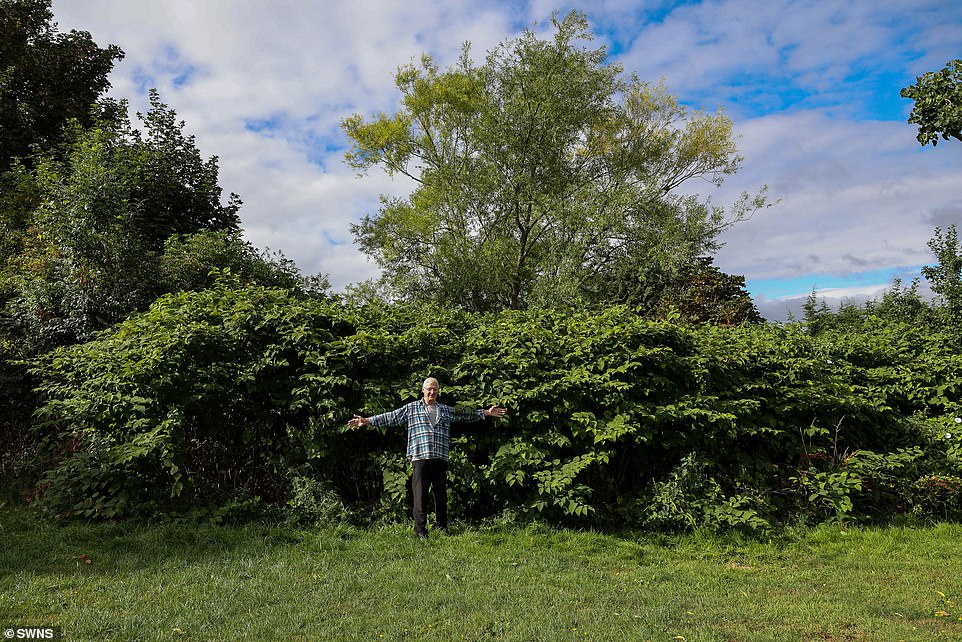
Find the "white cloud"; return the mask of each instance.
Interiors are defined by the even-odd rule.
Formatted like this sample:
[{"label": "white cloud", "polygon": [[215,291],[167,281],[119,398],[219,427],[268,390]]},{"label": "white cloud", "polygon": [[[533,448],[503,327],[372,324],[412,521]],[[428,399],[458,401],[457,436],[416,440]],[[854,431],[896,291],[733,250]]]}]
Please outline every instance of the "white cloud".
[{"label": "white cloud", "polygon": [[782,278],[808,273],[847,274],[881,268],[920,265],[932,259],[926,245],[933,231],[932,220],[959,211],[958,196],[959,175],[958,154],[941,154],[941,150],[919,149],[910,128],[891,122],[834,120],[819,112],[801,112],[746,121],[739,127],[746,159],[744,169],[725,190],[749,189],[764,182],[781,203],[732,229],[722,239],[728,243],[718,255],[718,262],[725,270],[759,279]]}]

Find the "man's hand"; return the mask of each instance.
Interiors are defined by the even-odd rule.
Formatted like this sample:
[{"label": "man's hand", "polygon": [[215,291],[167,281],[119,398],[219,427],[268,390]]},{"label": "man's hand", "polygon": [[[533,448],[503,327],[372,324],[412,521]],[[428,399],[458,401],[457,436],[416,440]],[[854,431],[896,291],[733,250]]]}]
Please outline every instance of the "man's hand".
[{"label": "man's hand", "polygon": [[495,417],[500,418],[504,417],[507,413],[506,409],[500,406],[495,405],[483,411],[486,417]]},{"label": "man's hand", "polygon": [[370,419],[355,414],[353,419],[349,420],[348,424],[349,428],[354,429],[364,426],[370,425]]}]

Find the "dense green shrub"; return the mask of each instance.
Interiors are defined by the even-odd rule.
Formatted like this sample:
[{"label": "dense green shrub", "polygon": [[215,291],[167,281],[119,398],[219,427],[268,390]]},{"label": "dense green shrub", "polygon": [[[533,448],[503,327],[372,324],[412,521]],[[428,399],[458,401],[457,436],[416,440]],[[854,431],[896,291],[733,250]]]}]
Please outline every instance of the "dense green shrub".
[{"label": "dense green shrub", "polygon": [[2,329],[3,320],[0,318],[0,479],[4,479],[4,488],[0,489],[0,493],[20,494],[29,488],[31,477],[35,477],[38,463],[34,444],[29,431],[31,414],[36,400],[32,388],[35,383],[19,360],[22,356],[16,343],[3,336]]},{"label": "dense green shrub", "polygon": [[310,477],[294,477],[291,481],[291,496],[287,503],[287,511],[289,519],[296,524],[307,525],[321,524],[326,525],[339,523],[350,518],[350,511],[329,481]]},{"label": "dense green shrub", "polygon": [[636,501],[643,525],[665,530],[684,530],[704,526],[718,528],[733,527],[754,530],[766,530],[772,525],[760,514],[761,507],[756,497],[738,495],[727,498],[720,485],[708,472],[708,465],[690,454],[683,458],[664,481],[653,481],[651,494]]},{"label": "dense green shrub", "polygon": [[938,475],[929,475],[919,478],[911,488],[911,496],[913,504],[913,514],[927,520],[935,521],[948,520],[962,520],[962,477]]},{"label": "dense green shrub", "polygon": [[146,314],[134,316],[92,342],[52,352],[34,370],[43,380],[40,390],[47,400],[40,414],[60,462],[48,475],[43,498],[55,511],[94,516],[111,516],[128,512],[154,511],[201,502],[215,503],[242,492],[276,502],[284,497],[289,472],[312,461],[321,462],[331,459],[342,407],[355,385],[345,373],[349,370],[340,337],[352,333],[325,302],[298,298],[283,290],[256,287],[236,288],[222,282],[214,289],[163,296]]},{"label": "dense green shrub", "polygon": [[680,528],[702,526],[762,529],[789,520],[882,520],[920,505],[921,478],[960,476],[959,440],[954,433],[962,389],[962,361],[934,331],[878,318],[866,319],[857,333],[832,328],[813,334],[805,324],[721,328],[649,321],[627,306],[582,311],[538,310],[482,315],[431,306],[356,306],[222,280],[209,290],[168,296],[89,343],[55,352],[33,368],[46,402],[41,414],[55,460],[43,487],[43,501],[55,512],[99,516],[174,511],[250,498],[290,508],[297,519],[331,519],[334,513],[398,519],[407,514],[409,464],[403,459],[405,436],[401,429],[345,430],[351,413],[381,413],[416,398],[426,375],[442,380],[442,401],[472,408],[500,402],[510,411],[508,419],[455,426],[450,471],[451,513],[463,518],[509,515],[602,526]]}]

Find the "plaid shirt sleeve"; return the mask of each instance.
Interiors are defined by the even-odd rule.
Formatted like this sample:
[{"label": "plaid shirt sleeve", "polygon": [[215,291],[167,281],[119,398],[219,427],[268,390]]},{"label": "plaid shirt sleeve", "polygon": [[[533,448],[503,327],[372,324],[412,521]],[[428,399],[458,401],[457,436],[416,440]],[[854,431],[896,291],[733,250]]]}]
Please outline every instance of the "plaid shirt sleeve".
[{"label": "plaid shirt sleeve", "polygon": [[484,409],[477,409],[469,412],[453,412],[452,423],[469,423],[483,420],[485,418]]},{"label": "plaid shirt sleeve", "polygon": [[370,425],[374,427],[399,427],[408,424],[408,407],[413,404],[408,404],[391,412],[374,415],[369,418]]}]

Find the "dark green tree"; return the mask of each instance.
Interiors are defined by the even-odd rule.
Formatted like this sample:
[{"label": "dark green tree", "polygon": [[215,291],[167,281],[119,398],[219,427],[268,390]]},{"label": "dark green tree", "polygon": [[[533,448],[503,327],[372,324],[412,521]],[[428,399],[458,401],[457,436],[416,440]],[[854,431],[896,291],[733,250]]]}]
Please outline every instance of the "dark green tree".
[{"label": "dark green tree", "polygon": [[198,233],[172,236],[166,241],[164,250],[159,260],[159,281],[170,292],[206,289],[216,284],[222,271],[226,269],[243,285],[255,283],[262,286],[294,290],[316,295],[325,294],[329,288],[328,280],[322,276],[304,277],[293,262],[281,253],[259,250],[243,238],[241,232],[236,230],[218,231],[204,231]]},{"label": "dark green tree", "polygon": [[829,306],[823,297],[820,302],[813,290],[803,307],[805,328],[812,335],[834,332],[844,335],[857,336],[880,324],[909,324],[915,328],[937,333],[942,325],[939,319],[939,308],[925,299],[919,291],[920,279],[916,278],[907,285],[897,277],[881,296],[860,303],[850,300],[844,300],[834,309]]},{"label": "dark green tree", "polygon": [[[63,158],[65,127],[70,122],[83,128],[118,114],[119,104],[113,101],[100,99],[108,84],[107,77],[115,61],[124,56],[117,46],[99,47],[86,31],[59,33],[53,19],[50,0],[0,0],[0,266],[23,251],[35,210],[39,203],[39,187],[32,171],[41,156]],[[0,285],[0,309],[11,294]]]},{"label": "dark green tree", "polygon": [[745,288],[745,277],[725,273],[712,264],[712,257],[700,257],[682,268],[674,283],[670,284],[662,295],[659,307],[664,312],[674,310],[686,321],[697,323],[707,322],[717,325],[729,326],[744,323],[759,323],[763,321],[749,293]]},{"label": "dark green tree", "polygon": [[51,9],[51,0],[0,0],[0,172],[6,171],[16,157],[29,161],[35,148],[50,150],[58,145],[67,121],[76,120],[84,125],[92,124],[91,107],[109,86],[107,78],[115,61],[123,58],[123,52],[115,45],[100,48],[86,31],[58,32]]},{"label": "dark green tree", "polygon": [[[43,155],[31,173],[38,205],[31,214],[22,251],[9,258],[1,275],[8,298],[6,308],[27,343],[40,348],[87,339],[93,332],[117,322],[135,310],[141,310],[170,286],[162,281],[157,262],[169,237],[211,230],[238,232],[239,197],[232,194],[222,205],[216,158],[202,159],[192,137],[186,136],[173,111],[152,94],[150,112],[143,116],[145,133],[134,128],[127,118],[106,120],[87,130],[75,122],[70,128],[65,160]],[[17,173],[28,184],[25,168]]]}]

